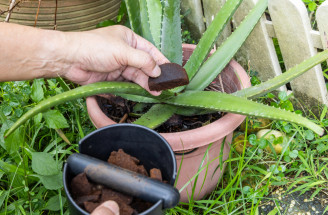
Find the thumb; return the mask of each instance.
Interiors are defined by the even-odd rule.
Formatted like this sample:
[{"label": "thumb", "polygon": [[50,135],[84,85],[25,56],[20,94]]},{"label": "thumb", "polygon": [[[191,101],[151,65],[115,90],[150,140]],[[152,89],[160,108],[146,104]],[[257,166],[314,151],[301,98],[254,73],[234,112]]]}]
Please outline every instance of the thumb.
[{"label": "thumb", "polygon": [[113,201],[106,201],[95,209],[91,214],[92,215],[119,215],[119,207],[117,203]]}]

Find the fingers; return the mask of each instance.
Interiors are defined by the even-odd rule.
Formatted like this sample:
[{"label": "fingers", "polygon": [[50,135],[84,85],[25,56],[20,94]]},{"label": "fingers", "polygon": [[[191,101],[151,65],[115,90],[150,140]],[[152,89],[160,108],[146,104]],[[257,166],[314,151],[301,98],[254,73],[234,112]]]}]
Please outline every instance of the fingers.
[{"label": "fingers", "polygon": [[125,56],[127,62],[126,62],[128,66],[134,67],[141,70],[147,75],[153,77],[158,77],[161,73],[161,71],[159,67],[151,55],[143,51],[129,47],[124,51],[127,53],[123,53]]},{"label": "fingers", "polygon": [[134,67],[128,67],[123,71],[122,76],[126,79],[132,81],[136,83],[145,89],[151,94],[155,96],[157,96],[161,94],[161,92],[155,91],[150,91],[148,84],[148,81],[149,77],[142,71],[141,70]]},{"label": "fingers", "polygon": [[119,207],[117,203],[113,201],[106,201],[95,209],[91,214],[92,215],[119,215]]},{"label": "fingers", "polygon": [[135,33],[130,29],[124,27],[123,31],[125,32],[125,41],[132,47],[136,49],[141,50],[150,54],[157,64],[160,65],[165,63],[169,63],[169,61],[153,44]]}]

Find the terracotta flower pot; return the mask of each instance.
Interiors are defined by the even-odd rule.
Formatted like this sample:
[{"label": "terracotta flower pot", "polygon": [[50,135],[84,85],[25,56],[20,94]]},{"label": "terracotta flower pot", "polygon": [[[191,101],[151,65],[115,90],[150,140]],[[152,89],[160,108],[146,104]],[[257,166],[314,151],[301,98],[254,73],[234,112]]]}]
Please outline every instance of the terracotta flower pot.
[{"label": "terracotta flower pot", "polygon": [[[56,18],[57,30],[66,31],[77,31],[94,29],[99,22],[109,19],[114,19],[117,15],[120,6],[121,0],[72,0],[68,1],[64,0],[58,0]],[[38,1],[21,1],[13,10],[11,15],[10,22],[30,26],[34,26],[36,16],[38,8]],[[56,0],[42,0],[40,6],[37,23],[36,27],[47,29],[54,29],[55,18]],[[10,0],[0,0],[0,10],[5,11],[9,9]],[[0,18],[3,21],[6,17],[7,13],[4,13]]]},{"label": "terracotta flower pot", "polygon": [[[187,202],[191,195],[194,185],[194,177],[197,173],[202,162],[203,170],[199,173],[197,182],[194,190],[193,199],[200,199],[215,189],[217,184],[223,173],[224,166],[220,170],[220,160],[224,161],[228,158],[233,131],[243,122],[246,116],[228,113],[218,120],[199,128],[181,132],[171,133],[160,133],[170,144],[176,154],[177,166],[182,168],[181,169],[177,179],[177,189],[184,188],[180,194],[180,201]],[[244,69],[236,62],[233,59],[220,74],[225,92],[230,93],[250,86],[249,78]],[[88,97],[86,101],[87,105],[87,109],[91,120],[94,125],[98,128],[117,123],[105,115],[100,108],[95,97]],[[195,45],[183,44],[183,59],[188,60],[195,47]],[[222,158],[220,157],[223,140],[224,144]],[[204,158],[204,155],[208,149],[208,155]],[[193,178],[190,183],[187,182]],[[181,151],[185,153],[182,155]]]}]

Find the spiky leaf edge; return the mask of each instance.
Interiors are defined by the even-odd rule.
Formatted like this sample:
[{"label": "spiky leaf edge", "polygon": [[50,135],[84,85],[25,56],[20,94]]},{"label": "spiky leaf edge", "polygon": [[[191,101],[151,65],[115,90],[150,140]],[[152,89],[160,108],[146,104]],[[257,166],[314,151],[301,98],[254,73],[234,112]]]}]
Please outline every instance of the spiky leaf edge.
[{"label": "spiky leaf edge", "polygon": [[163,91],[161,95],[156,97],[151,95],[145,90],[137,84],[125,82],[99,82],[79,87],[74,89],[57,95],[42,101],[37,105],[31,109],[15,122],[11,128],[6,132],[4,136],[6,137],[11,134],[14,130],[24,123],[30,118],[41,112],[43,112],[56,105],[83,97],[91,96],[93,95],[109,93],[116,94],[116,93],[121,94],[128,94],[145,97],[153,98],[157,100],[161,100],[173,96],[173,94],[167,91]]},{"label": "spiky leaf edge", "polygon": [[150,42],[155,45],[154,40],[151,33],[150,28],[150,23],[147,5],[145,0],[139,0],[140,12],[140,21],[142,32],[142,37],[149,41]]},{"label": "spiky leaf edge", "polygon": [[162,4],[160,0],[146,0],[147,7],[148,13],[149,26],[150,30],[154,43],[154,44],[160,51],[161,37],[161,33],[162,15],[163,13],[162,8]]},{"label": "spiky leaf edge", "polygon": [[140,7],[139,2],[138,0],[125,0],[125,2],[128,14],[130,25],[132,30],[136,33],[140,35],[142,35],[141,22],[139,12]]},{"label": "spiky leaf edge", "polygon": [[281,120],[290,122],[301,125],[308,128],[312,130],[316,133],[320,135],[324,134],[324,130],[319,126],[304,117],[301,116],[294,113],[270,106],[257,103],[253,101],[249,100],[245,98],[235,96],[228,94],[218,92],[208,91],[189,91],[174,97],[165,100],[165,103],[174,105],[178,106],[198,108],[209,109],[217,111],[221,111],[235,113],[245,115],[254,116],[273,119],[274,120]]},{"label": "spiky leaf edge", "polygon": [[181,31],[180,8],[180,0],[166,0],[162,1],[163,9],[162,28],[161,37],[161,52],[172,62],[177,64],[182,65],[182,44]]}]

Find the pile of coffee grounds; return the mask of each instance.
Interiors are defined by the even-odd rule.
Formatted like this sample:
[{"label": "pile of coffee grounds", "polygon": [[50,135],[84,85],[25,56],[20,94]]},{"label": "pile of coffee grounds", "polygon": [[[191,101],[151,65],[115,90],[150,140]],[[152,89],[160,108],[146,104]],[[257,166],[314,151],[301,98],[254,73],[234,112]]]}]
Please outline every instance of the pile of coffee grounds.
[{"label": "pile of coffee grounds", "polygon": [[[131,196],[120,193],[114,190],[108,188],[102,185],[96,184],[88,180],[88,179],[85,173],[81,173],[74,177],[71,182],[71,192],[75,202],[82,208],[91,213],[97,207],[104,202],[110,200],[115,201],[119,205],[120,211],[120,215],[132,215],[140,213],[150,208],[153,204]],[[160,170],[155,168],[151,169],[148,175],[147,171],[144,166],[139,164],[140,162],[138,159],[125,153],[121,148],[117,151],[113,151],[108,159],[108,163],[119,166],[120,167],[146,176],[157,180],[162,181],[162,175]]]},{"label": "pile of coffee grounds", "polygon": [[166,64],[159,65],[159,66],[161,70],[161,75],[158,77],[154,78],[150,77],[148,82],[149,88],[150,90],[155,91],[153,90],[158,91],[170,89],[188,84],[189,82],[188,74],[187,74],[185,69],[180,65],[175,63],[164,63]]}]

